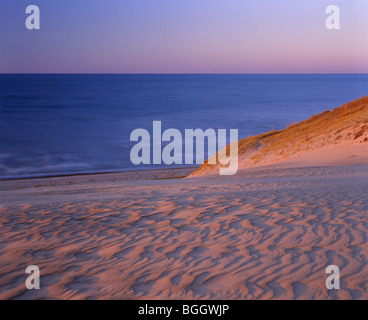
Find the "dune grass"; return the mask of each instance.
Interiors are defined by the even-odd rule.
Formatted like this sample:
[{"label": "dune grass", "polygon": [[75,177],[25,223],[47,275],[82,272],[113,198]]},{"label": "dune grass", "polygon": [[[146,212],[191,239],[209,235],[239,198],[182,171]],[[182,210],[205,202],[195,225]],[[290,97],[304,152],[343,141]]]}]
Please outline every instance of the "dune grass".
[{"label": "dune grass", "polygon": [[[368,134],[368,96],[366,96],[329,111],[328,110],[313,116],[306,120],[289,126],[282,130],[275,130],[262,134],[246,138],[238,142],[239,154],[240,159],[245,159],[254,165],[269,156],[284,159],[299,151],[312,150],[326,145],[339,143],[343,141],[352,141],[359,138],[363,138],[362,142],[367,142],[368,138],[364,137]],[[209,165],[207,160],[195,173],[199,173],[202,171],[219,165]]]}]

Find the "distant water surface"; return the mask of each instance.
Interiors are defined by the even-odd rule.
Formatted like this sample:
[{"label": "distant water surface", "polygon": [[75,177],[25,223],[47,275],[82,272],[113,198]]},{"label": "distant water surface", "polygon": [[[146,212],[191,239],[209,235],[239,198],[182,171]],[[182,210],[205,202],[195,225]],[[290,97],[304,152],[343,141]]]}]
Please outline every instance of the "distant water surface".
[{"label": "distant water surface", "polygon": [[152,120],[162,120],[163,130],[168,128],[187,129],[234,128],[239,130],[239,139],[274,129],[281,129],[288,125],[368,94],[368,75],[164,75],[67,75],[0,75],[0,178],[21,177],[93,172],[115,171],[148,168],[131,164],[129,156],[133,143],[129,141],[131,131],[137,128],[144,128],[152,132]]}]

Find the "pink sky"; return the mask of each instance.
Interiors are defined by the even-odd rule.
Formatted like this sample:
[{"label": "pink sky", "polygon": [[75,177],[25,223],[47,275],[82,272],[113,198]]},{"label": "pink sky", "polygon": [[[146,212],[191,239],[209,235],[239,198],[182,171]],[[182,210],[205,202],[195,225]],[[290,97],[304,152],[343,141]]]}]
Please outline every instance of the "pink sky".
[{"label": "pink sky", "polygon": [[29,1],[11,1],[5,0],[0,2],[0,26],[3,31],[0,36],[0,72],[103,73],[368,73],[368,0],[333,1],[341,10],[341,30],[326,30],[325,23],[327,16],[325,9],[332,1],[288,0],[136,0],[132,1],[102,0],[89,0],[88,5],[82,0],[47,1],[41,0],[37,2],[41,12],[41,29],[29,31],[25,27],[25,9]]}]

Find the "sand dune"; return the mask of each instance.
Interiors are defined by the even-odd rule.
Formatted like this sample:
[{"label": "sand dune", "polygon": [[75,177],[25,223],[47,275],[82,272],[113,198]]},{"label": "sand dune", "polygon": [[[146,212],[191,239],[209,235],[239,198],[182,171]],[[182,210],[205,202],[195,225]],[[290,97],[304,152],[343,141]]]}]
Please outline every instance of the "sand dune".
[{"label": "sand dune", "polygon": [[[13,190],[3,188],[0,192],[0,299],[7,299],[110,299],[203,299],[368,299],[368,209],[367,204],[368,164],[348,166],[265,170],[257,169],[241,172],[231,177],[213,177],[166,180],[137,180],[129,181],[107,178],[89,182],[80,177],[75,177],[74,185],[29,186]],[[341,290],[327,290],[325,286],[325,268],[331,264],[339,265],[341,274]],[[41,290],[29,290],[25,289],[26,267],[32,264],[38,265],[41,271]],[[13,181],[14,185],[20,185],[22,181]]]},{"label": "sand dune", "polygon": [[[324,112],[299,123],[291,125],[284,130],[272,131],[256,136],[249,137],[239,141],[239,170],[278,164],[284,167],[290,167],[351,164],[368,163],[368,97],[363,97],[333,110]],[[191,174],[192,177],[197,176],[216,175],[219,171],[218,165],[211,165],[206,161],[200,168]]]}]

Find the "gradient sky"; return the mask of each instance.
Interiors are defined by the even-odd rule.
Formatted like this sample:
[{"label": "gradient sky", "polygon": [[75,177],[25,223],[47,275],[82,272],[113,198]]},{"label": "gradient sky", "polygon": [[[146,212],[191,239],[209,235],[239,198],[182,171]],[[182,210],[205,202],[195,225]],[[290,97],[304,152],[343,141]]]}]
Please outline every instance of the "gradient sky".
[{"label": "gradient sky", "polygon": [[[0,0],[0,73],[29,73],[368,73],[368,0],[158,0]],[[41,29],[29,31],[25,27],[25,7],[31,4],[39,5],[41,13]],[[327,30],[325,26],[325,8],[331,4],[339,5],[341,13],[341,30]]]}]

